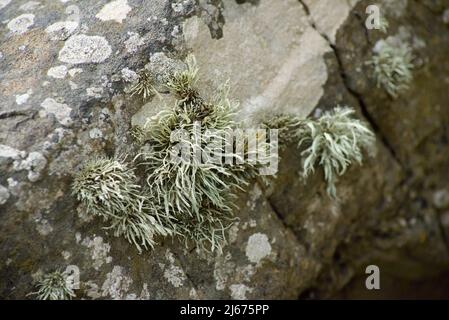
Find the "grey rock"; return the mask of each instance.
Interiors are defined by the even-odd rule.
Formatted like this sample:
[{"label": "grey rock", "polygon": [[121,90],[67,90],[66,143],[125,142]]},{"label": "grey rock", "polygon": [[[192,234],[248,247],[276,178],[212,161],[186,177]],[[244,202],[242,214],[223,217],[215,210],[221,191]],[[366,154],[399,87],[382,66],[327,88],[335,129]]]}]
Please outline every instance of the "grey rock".
[{"label": "grey rock", "polygon": [[[358,297],[356,287],[369,264],[376,264],[393,279],[405,284],[436,276],[449,268],[448,241],[440,227],[446,213],[436,211],[447,207],[447,198],[434,190],[447,190],[449,155],[447,76],[449,72],[449,37],[442,17],[449,4],[443,1],[378,1],[388,9],[389,34],[364,29],[363,18],[369,1],[223,0],[199,1],[87,0],[82,2],[41,0],[36,5],[24,0],[0,1],[1,34],[0,50],[0,279],[0,298],[31,298],[36,278],[41,274],[76,265],[81,272],[80,289],[76,290],[77,298],[96,299],[286,299],[336,297]],[[200,69],[199,91],[207,98],[213,96],[219,86],[229,79],[232,97],[240,101],[240,118],[250,125],[272,112],[291,113],[302,117],[320,113],[338,104],[356,107],[359,116],[370,123],[377,135],[377,153],[366,160],[363,167],[355,166],[337,183],[341,201],[333,202],[326,196],[322,175],[319,171],[305,183],[299,177],[301,158],[296,146],[286,146],[282,152],[279,174],[267,185],[255,182],[237,199],[239,221],[229,232],[229,242],[222,255],[212,255],[185,249],[177,240],[159,239],[159,245],[153,250],[140,254],[124,240],[103,229],[102,221],[89,216],[71,194],[72,175],[93,155],[115,155],[134,151],[129,129],[174,101],[165,91],[144,105],[140,98],[127,96],[124,89],[134,81],[139,70],[146,68],[152,72],[161,88],[168,74],[184,67],[183,59],[190,50],[196,55]],[[410,90],[395,101],[376,85],[366,61],[370,59],[376,42],[387,37],[410,43],[419,62]],[[382,297],[380,293],[370,293],[372,297]]]}]

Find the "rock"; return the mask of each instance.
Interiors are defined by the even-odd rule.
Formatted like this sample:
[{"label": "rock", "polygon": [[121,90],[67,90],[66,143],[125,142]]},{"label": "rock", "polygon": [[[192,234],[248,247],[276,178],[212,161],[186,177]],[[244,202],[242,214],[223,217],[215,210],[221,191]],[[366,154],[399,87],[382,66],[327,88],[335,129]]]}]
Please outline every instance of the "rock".
[{"label": "rock", "polygon": [[[308,22],[308,18],[302,6],[295,0],[272,2],[261,1],[256,7],[249,4],[239,5],[229,1],[224,12],[225,24],[222,31],[227,35],[220,39],[211,39],[206,25],[195,16],[185,21],[183,28],[186,45],[194,51],[200,67],[200,85],[206,92],[218,87],[229,79],[233,92],[233,96],[240,101],[242,110],[241,116],[249,122],[260,119],[260,116],[274,109],[279,112],[294,113],[306,117],[316,105],[323,93],[322,88],[328,77],[323,55],[331,50],[326,41]],[[272,21],[268,28],[267,21]]]},{"label": "rock", "polygon": [[[445,16],[449,6],[442,1],[378,1],[389,23],[388,34],[364,28],[365,10],[370,1],[290,0],[233,1],[154,0],[150,3],[132,0],[86,0],[82,2],[43,0],[38,1],[0,1],[1,30],[0,53],[2,80],[0,86],[0,278],[0,297],[10,299],[34,298],[26,295],[35,290],[34,281],[41,274],[75,265],[80,271],[80,288],[74,291],[79,299],[273,299],[320,298],[340,296],[357,297],[356,284],[364,277],[366,265],[375,264],[391,278],[405,284],[437,276],[449,268],[448,243],[441,226],[447,230],[447,182],[449,178],[449,150],[447,78],[449,71],[449,41]],[[208,99],[229,79],[232,98],[240,101],[239,119],[252,126],[270,113],[288,113],[303,117],[320,114],[338,104],[354,107],[360,117],[370,124],[377,136],[377,153],[365,160],[363,166],[354,166],[338,181],[339,203],[326,196],[322,173],[318,171],[305,182],[300,178],[301,156],[295,145],[283,147],[278,175],[267,185],[254,181],[236,202],[238,222],[229,231],[229,242],[221,255],[187,250],[178,240],[158,239],[159,245],[141,254],[125,240],[104,229],[102,221],[87,214],[71,193],[72,174],[95,155],[118,155],[134,151],[130,129],[133,124],[142,124],[164,106],[174,102],[163,86],[168,74],[182,69],[187,52],[194,52],[200,67],[198,89]],[[393,100],[382,88],[377,88],[369,65],[376,43],[387,38],[409,44],[415,56],[414,79],[408,91]],[[144,67],[152,73],[162,95],[144,103],[137,97],[130,97],[124,92]]]}]

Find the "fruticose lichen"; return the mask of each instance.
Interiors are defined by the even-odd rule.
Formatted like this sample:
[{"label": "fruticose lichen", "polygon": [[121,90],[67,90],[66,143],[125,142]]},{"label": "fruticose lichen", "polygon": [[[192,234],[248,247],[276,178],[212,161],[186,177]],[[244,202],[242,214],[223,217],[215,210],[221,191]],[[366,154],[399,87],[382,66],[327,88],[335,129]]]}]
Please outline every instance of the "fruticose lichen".
[{"label": "fruticose lichen", "polygon": [[36,295],[38,300],[69,300],[76,296],[73,290],[68,283],[67,275],[63,272],[59,271],[54,271],[43,276],[37,283],[38,291],[30,294]]},{"label": "fruticose lichen", "polygon": [[[226,242],[226,230],[231,227],[236,219],[233,212],[238,191],[243,190],[269,161],[273,141],[265,142],[266,132],[254,130],[253,142],[258,146],[256,152],[251,146],[249,137],[238,140],[236,133],[243,133],[235,119],[237,105],[228,98],[229,88],[226,82],[213,96],[205,99],[196,87],[198,70],[194,56],[188,56],[186,69],[172,75],[166,85],[177,98],[175,105],[164,109],[156,115],[148,119],[145,125],[135,127],[130,131],[140,149],[131,163],[132,169],[121,159],[97,158],[89,162],[76,177],[73,186],[73,192],[86,207],[87,211],[108,221],[116,236],[123,236],[140,250],[154,246],[153,235],[180,236],[188,247],[192,244],[200,251],[221,251]],[[335,183],[338,176],[342,175],[352,162],[362,162],[362,148],[370,148],[374,140],[374,135],[362,122],[351,118],[354,111],[348,108],[337,108],[316,120],[302,120],[292,115],[281,115],[263,123],[262,128],[280,130],[281,144],[299,141],[304,159],[303,177],[307,177],[319,165],[323,167],[329,195],[336,197]],[[144,175],[143,186],[139,185],[134,171],[137,167]]]},{"label": "fruticose lichen", "polygon": [[[195,86],[198,71],[194,57],[189,55],[185,70],[173,74],[166,85],[178,99],[172,108],[167,108],[148,120],[144,126],[136,126],[131,130],[131,134],[141,149],[133,161],[145,174],[145,187],[138,185],[134,172],[123,160],[117,159],[98,158],[89,162],[76,177],[73,186],[73,192],[92,214],[102,217],[109,222],[116,236],[123,236],[140,250],[154,246],[153,235],[179,235],[187,245],[194,244],[198,250],[221,251],[226,241],[225,231],[235,222],[233,211],[237,191],[243,189],[261,166],[262,156],[253,161],[244,161],[251,153],[248,141],[244,140],[242,152],[234,152],[236,143],[233,134],[238,125],[234,120],[236,105],[228,98],[229,88],[226,83],[206,102]],[[154,89],[152,80],[141,75],[140,81],[131,92],[148,98]],[[268,144],[258,140],[258,145],[268,148]],[[174,158],[178,151],[182,151],[180,157]]]},{"label": "fruticose lichen", "polygon": [[406,44],[392,45],[385,41],[381,41],[376,52],[371,60],[366,63],[374,68],[374,74],[378,88],[383,87],[394,99],[402,92],[408,89],[413,77],[412,71],[414,67],[413,62],[413,56],[411,48]]},{"label": "fruticose lichen", "polygon": [[[198,91],[195,87],[197,79],[198,70],[195,57],[193,55],[189,55],[186,60],[187,68],[181,71],[177,71],[167,82],[167,87],[181,100],[179,101],[192,104],[199,104],[203,103],[201,99]],[[196,99],[201,100],[196,102]]]},{"label": "fruticose lichen", "polygon": [[278,131],[280,146],[282,149],[287,145],[296,141],[297,137],[295,130],[299,125],[301,121],[298,117],[291,114],[278,114],[274,115],[268,116],[261,123],[262,128],[270,129],[270,130],[274,129]]},{"label": "fruticose lichen", "polygon": [[[192,243],[199,249],[221,251],[223,244],[226,243],[225,230],[230,227],[235,219],[233,213],[236,191],[247,185],[250,178],[254,176],[257,164],[243,163],[223,163],[225,159],[236,159],[240,156],[225,148],[227,134],[238,126],[234,119],[236,106],[228,98],[228,89],[225,85],[209,102],[205,102],[195,87],[197,71],[194,58],[189,56],[186,70],[176,73],[168,83],[168,86],[179,99],[173,107],[162,111],[148,120],[144,127],[140,129],[139,140],[149,151],[142,151],[137,158],[146,173],[146,184],[145,192],[165,218],[163,223],[184,239],[187,244]],[[211,145],[222,153],[219,159],[210,159]],[[175,146],[182,146],[182,156],[173,161],[173,150],[180,151]],[[172,135],[173,131],[180,133]]]},{"label": "fruticose lichen", "polygon": [[76,196],[85,206],[87,211],[92,214],[101,217],[111,225],[107,228],[113,230],[115,236],[124,236],[128,241],[136,246],[140,252],[143,248],[147,249],[154,246],[153,236],[159,235],[163,236],[171,234],[170,230],[166,228],[159,222],[160,216],[150,200],[141,194],[141,187],[136,183],[137,179],[132,169],[129,168],[123,159],[112,159],[101,157],[90,160],[76,176],[73,183],[73,192]]},{"label": "fruticose lichen", "polygon": [[155,89],[154,84],[153,78],[151,75],[148,70],[143,69],[143,70],[139,72],[137,81],[127,90],[131,97],[135,95],[136,95],[141,97],[143,101],[145,101],[157,94],[157,90]]},{"label": "fruticose lichen", "polygon": [[302,174],[305,179],[315,171],[316,166],[320,166],[324,172],[324,177],[327,183],[327,193],[333,198],[337,198],[336,184],[338,177],[343,175],[352,163],[356,162],[362,164],[363,155],[362,150],[372,150],[375,139],[374,135],[365,123],[352,117],[355,111],[347,107],[337,107],[330,111],[326,112],[318,119],[309,119],[303,120],[297,130],[297,136],[299,140],[298,145],[302,150],[301,154],[304,158]]}]

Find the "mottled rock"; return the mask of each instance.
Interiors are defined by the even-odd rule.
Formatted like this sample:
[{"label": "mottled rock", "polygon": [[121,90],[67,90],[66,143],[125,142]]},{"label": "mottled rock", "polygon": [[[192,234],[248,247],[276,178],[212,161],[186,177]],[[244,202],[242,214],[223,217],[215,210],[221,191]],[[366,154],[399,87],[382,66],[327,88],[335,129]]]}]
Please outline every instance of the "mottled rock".
[{"label": "mottled rock", "polygon": [[[357,297],[354,283],[358,284],[367,264],[376,264],[393,279],[408,283],[436,276],[449,267],[446,187],[449,180],[449,120],[447,88],[449,69],[449,39],[447,31],[447,1],[378,1],[389,23],[388,34],[364,28],[364,19],[369,1],[292,0],[224,1],[113,0],[57,1],[0,0],[1,33],[0,62],[0,279],[0,298],[30,298],[37,275],[74,265],[80,269],[80,288],[76,290],[77,298],[96,299],[284,299],[332,297],[343,292],[346,297]],[[238,221],[229,231],[228,244],[221,255],[188,250],[175,239],[158,239],[159,245],[141,254],[124,239],[114,237],[101,221],[87,214],[71,193],[72,176],[87,160],[96,155],[116,155],[134,151],[130,132],[131,124],[142,124],[164,106],[174,102],[164,86],[168,75],[184,67],[183,59],[188,52],[195,53],[200,69],[198,89],[206,98],[213,96],[219,86],[229,79],[232,98],[240,101],[239,118],[249,125],[272,113],[290,113],[302,117],[318,115],[337,104],[355,107],[359,117],[369,122],[377,136],[377,152],[360,166],[353,166],[337,184],[340,201],[332,201],[326,194],[321,171],[304,181],[299,174],[301,167],[300,151],[293,144],[283,148],[277,177],[270,178],[269,185],[256,181],[236,200]],[[410,89],[395,101],[376,85],[368,61],[377,42],[386,40],[406,42],[413,48],[416,66]],[[123,93],[144,67],[153,75],[161,94],[143,105],[141,99]]]}]

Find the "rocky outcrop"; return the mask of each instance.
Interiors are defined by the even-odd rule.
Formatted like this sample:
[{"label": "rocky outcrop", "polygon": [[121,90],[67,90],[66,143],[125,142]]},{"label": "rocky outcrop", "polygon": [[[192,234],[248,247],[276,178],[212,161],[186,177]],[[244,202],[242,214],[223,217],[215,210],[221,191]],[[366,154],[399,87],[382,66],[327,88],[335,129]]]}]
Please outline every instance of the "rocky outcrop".
[{"label": "rocky outcrop", "polygon": [[[304,0],[248,1],[220,0],[145,1],[139,0],[63,1],[0,1],[0,173],[0,298],[24,298],[34,290],[34,282],[41,274],[71,266],[79,267],[81,286],[75,292],[79,299],[169,299],[322,298],[336,296],[357,297],[357,286],[363,286],[365,267],[370,264],[379,265],[386,287],[438,277],[449,268],[449,99],[447,92],[449,70],[448,1],[377,1],[389,24],[387,33],[365,28],[367,1]],[[229,242],[222,255],[211,255],[187,249],[176,240],[160,239],[157,247],[141,254],[126,241],[103,229],[101,221],[88,215],[71,194],[72,174],[95,154],[114,155],[132,150],[131,125],[142,123],[172,99],[163,92],[144,105],[140,98],[127,95],[124,90],[137,76],[136,72],[147,65],[161,85],[168,71],[178,70],[188,52],[195,53],[200,69],[199,89],[208,96],[229,78],[232,97],[240,101],[240,119],[251,125],[272,111],[290,113],[300,116],[318,115],[338,104],[356,108],[358,116],[369,123],[377,135],[377,152],[360,166],[354,166],[338,183],[340,201],[330,200],[325,191],[326,186],[319,172],[304,183],[299,174],[301,163],[300,151],[292,144],[282,149],[278,175],[268,187],[256,181],[239,197],[236,215],[240,219],[229,231]],[[377,43],[384,39],[408,44],[413,50],[415,67],[410,88],[395,99],[376,86],[372,68],[365,62],[371,59]],[[370,296],[383,296],[380,291]]]}]

